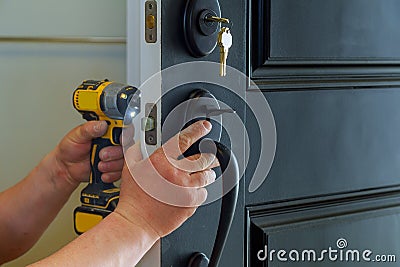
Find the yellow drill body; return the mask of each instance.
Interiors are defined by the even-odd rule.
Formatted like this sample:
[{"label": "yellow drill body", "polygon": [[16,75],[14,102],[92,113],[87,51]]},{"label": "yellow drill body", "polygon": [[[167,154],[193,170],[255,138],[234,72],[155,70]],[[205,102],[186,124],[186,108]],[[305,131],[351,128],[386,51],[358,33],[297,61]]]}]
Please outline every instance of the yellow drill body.
[{"label": "yellow drill body", "polygon": [[107,122],[109,126],[107,132],[101,137],[93,140],[91,152],[91,172],[88,186],[83,189],[81,193],[81,206],[75,209],[74,214],[74,219],[75,231],[80,234],[90,229],[98,223],[115,209],[119,199],[119,188],[112,183],[104,183],[101,179],[101,173],[98,169],[98,164],[100,161],[99,154],[100,150],[108,146],[120,145],[120,138],[123,127],[123,121],[126,110],[132,97],[140,109],[140,95],[135,93],[139,91],[134,87],[106,80],[100,81],[86,80],[76,89],[73,95],[73,106],[77,109],[88,122],[94,120],[98,121],[103,120]]}]

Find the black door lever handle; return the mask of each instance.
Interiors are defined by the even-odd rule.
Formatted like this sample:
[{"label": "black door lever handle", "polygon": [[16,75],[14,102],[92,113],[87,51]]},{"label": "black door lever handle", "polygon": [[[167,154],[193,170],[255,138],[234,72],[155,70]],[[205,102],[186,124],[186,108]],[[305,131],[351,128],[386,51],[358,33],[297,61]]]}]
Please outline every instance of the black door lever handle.
[{"label": "black door lever handle", "polygon": [[206,117],[207,119],[215,116],[219,116],[224,114],[227,113],[235,113],[237,112],[231,109],[218,109],[206,108]]},{"label": "black door lever handle", "polygon": [[[224,194],[226,193],[222,198],[221,210],[220,215],[218,228],[210,260],[204,253],[195,253],[191,258],[187,267],[217,267],[219,263],[232,223],[238,198],[239,186],[239,170],[237,161],[231,150],[221,143],[214,141],[217,149],[216,156],[219,161],[222,173],[223,180],[222,185]],[[228,192],[227,191],[232,187],[232,183],[234,183],[234,187]]]}]

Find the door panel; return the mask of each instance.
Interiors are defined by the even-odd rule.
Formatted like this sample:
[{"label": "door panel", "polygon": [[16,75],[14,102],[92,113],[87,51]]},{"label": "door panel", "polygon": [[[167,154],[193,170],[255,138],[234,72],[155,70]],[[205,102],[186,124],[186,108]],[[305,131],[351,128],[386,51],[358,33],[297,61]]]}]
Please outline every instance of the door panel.
[{"label": "door panel", "polygon": [[[176,231],[162,240],[161,245],[162,255],[161,266],[187,266],[190,256],[196,252],[203,252],[210,257],[216,233],[220,211],[221,200],[199,208],[195,215]],[[180,63],[195,61],[208,61],[219,62],[220,53],[218,48],[208,56],[198,59],[192,57],[186,47],[183,32],[183,15],[187,1],[167,0],[162,0],[162,70]],[[228,61],[230,65],[243,72],[246,70],[246,37],[245,33],[246,17],[244,16],[246,8],[246,2],[239,0],[232,0],[228,1],[220,1],[221,8],[223,16],[227,17],[233,21],[232,33],[234,37],[234,41]],[[234,108],[239,116],[244,120],[245,103],[239,100],[238,97],[222,88],[204,83],[196,83],[182,86],[163,96],[162,103],[162,122],[175,106],[186,100],[193,89],[202,88],[210,91],[217,98]],[[244,233],[244,189],[242,181],[239,193],[239,199],[232,227],[221,259],[220,266],[244,266],[244,252],[245,246],[244,235],[239,233]],[[236,88],[235,93],[244,98],[246,88]],[[229,145],[229,137],[225,134],[222,138],[222,143]],[[170,136],[163,135],[163,141],[167,140]],[[163,88],[164,95],[169,88]],[[219,72],[214,74],[218,76]],[[179,120],[184,118],[175,118]]]},{"label": "door panel", "polygon": [[[266,181],[258,191],[246,194],[246,203],[251,204],[311,196],[353,191],[379,187],[398,185],[400,173],[400,142],[398,137],[400,133],[400,109],[398,104],[400,100],[400,92],[397,88],[360,90],[349,89],[345,90],[311,91],[271,93],[263,93],[269,102],[275,118],[278,138],[276,155],[274,163]],[[253,150],[247,171],[250,176],[258,160],[258,153]],[[257,126],[255,121],[247,116],[247,128],[251,129]],[[259,141],[254,138],[249,138],[253,148],[259,147]],[[248,94],[258,94],[252,92]]]},{"label": "door panel", "polygon": [[257,81],[260,88],[269,90],[303,88],[303,89],[318,88],[399,84],[394,75],[399,75],[399,70],[396,66],[400,59],[400,51],[397,44],[400,40],[399,19],[397,12],[400,7],[400,3],[395,0],[370,0],[367,5],[364,0],[301,0],[297,1],[285,0],[248,0],[249,10],[248,19],[249,67],[250,77]]},{"label": "door panel", "polygon": [[[400,210],[398,206],[400,163],[400,105],[400,50],[396,49],[399,42],[398,17],[395,12],[400,6],[395,0],[371,0],[367,6],[360,0],[301,0],[297,1],[283,0],[220,0],[222,14],[233,21],[234,44],[229,53],[228,64],[248,74],[262,91],[257,91],[255,87],[237,88],[236,93],[243,97],[264,97],[268,100],[275,118],[278,140],[275,161],[263,185],[254,193],[248,193],[249,183],[259,158],[262,129],[257,129],[257,123],[245,104],[221,88],[204,83],[180,86],[162,98],[162,121],[172,109],[187,98],[192,90],[200,87],[211,91],[218,98],[234,108],[245,122],[250,138],[250,162],[240,188],[239,201],[231,231],[225,248],[220,266],[283,266],[276,262],[265,265],[254,260],[255,254],[265,245],[284,249],[313,247],[318,250],[330,245],[341,237],[346,237],[351,246],[363,248],[364,244],[371,244],[370,249],[378,252],[396,253],[400,246],[397,240]],[[185,266],[191,254],[200,251],[210,255],[216,232],[220,201],[199,209],[194,216],[175,232],[161,241],[161,266]],[[192,58],[185,45],[182,16],[187,1],[162,0],[162,57],[161,64],[164,69],[179,63],[194,61],[219,61],[219,49],[204,58]],[[298,266],[330,266],[325,264],[308,262]],[[230,144],[225,134],[222,142]],[[344,266],[337,262],[331,266]],[[373,232],[378,225],[381,230]],[[170,136],[163,136],[164,142]]]},{"label": "door panel", "polygon": [[[310,248],[322,249],[333,245],[339,237],[345,236],[352,248],[364,248],[368,245],[372,250],[397,254],[400,245],[397,240],[399,219],[398,199],[399,171],[399,143],[397,139],[399,129],[399,69],[398,50],[391,42],[399,37],[392,9],[398,2],[390,1],[370,1],[367,5],[360,1],[268,1],[254,0],[249,2],[249,74],[255,80],[262,92],[249,88],[247,95],[262,95],[268,100],[275,117],[278,140],[275,161],[266,181],[259,190],[251,194],[246,191],[245,202],[248,208],[248,266],[346,266],[343,262],[321,263],[261,262],[256,258],[258,250],[266,245],[273,249]],[[259,157],[260,135],[252,131],[250,163],[245,177],[251,177]],[[257,127],[254,119],[248,111],[246,117],[247,129]],[[382,263],[369,263],[374,266],[382,266]],[[387,266],[397,266],[393,262]],[[249,182],[246,178],[246,189]]]},{"label": "door panel", "polygon": [[[314,199],[312,203],[305,201],[297,201],[249,208],[250,232],[249,248],[250,258],[250,266],[304,266],[364,266],[380,259],[386,258],[385,266],[397,266],[394,255],[399,251],[400,247],[397,237],[399,233],[400,219],[399,192],[381,192],[375,196],[373,191],[368,194],[344,194],[338,197],[329,197]],[[265,252],[259,253],[260,250],[271,251],[275,249],[276,253],[269,253],[265,259]],[[286,255],[278,257],[277,252],[282,249],[286,251]],[[365,250],[370,250],[372,253],[366,257]],[[291,249],[296,251],[289,257]],[[329,252],[323,252],[324,248]]]},{"label": "door panel", "polygon": [[332,60],[345,60],[349,61],[368,60],[377,61],[388,60],[400,60],[400,51],[397,46],[400,41],[400,30],[397,26],[400,22],[398,14],[400,3],[395,0],[369,0],[367,5],[364,0],[327,0],[323,1],[313,0],[302,0],[298,1],[284,0],[261,1],[266,5],[270,4],[264,19],[270,20],[269,35],[269,48],[268,61],[291,61],[306,60],[319,61],[323,64],[328,64]]}]

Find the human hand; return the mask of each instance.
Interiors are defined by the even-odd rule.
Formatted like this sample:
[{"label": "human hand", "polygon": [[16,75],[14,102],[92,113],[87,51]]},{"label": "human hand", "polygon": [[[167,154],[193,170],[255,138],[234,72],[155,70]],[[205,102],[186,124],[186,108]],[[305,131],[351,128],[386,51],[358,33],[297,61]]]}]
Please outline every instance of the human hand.
[{"label": "human hand", "polygon": [[[55,166],[57,176],[66,180],[73,185],[77,185],[82,182],[87,182],[91,171],[90,164],[90,158],[91,144],[93,139],[100,137],[106,133],[108,125],[105,121],[91,121],[77,127],[72,130],[63,138],[54,151]],[[109,183],[120,179],[122,169],[124,164],[122,148],[121,146],[114,146],[112,147],[107,147],[101,150],[99,155],[101,160],[98,167],[102,173],[102,181]]]},{"label": "human hand", "polygon": [[[120,199],[115,212],[131,222],[141,227],[147,232],[152,234],[155,239],[166,236],[177,228],[185,221],[195,213],[196,209],[207,199],[207,190],[203,187],[215,181],[216,173],[210,169],[219,165],[213,154],[200,154],[178,161],[178,157],[199,139],[209,133],[212,126],[208,121],[201,121],[191,125],[166,143],[163,147],[158,149],[148,159],[143,159],[137,144],[126,151],[125,157],[127,164],[123,169]],[[167,190],[163,184],[165,180],[181,187],[175,193]],[[174,206],[160,201],[163,197],[175,199],[179,199],[180,206]],[[156,192],[158,200],[148,192]]]}]

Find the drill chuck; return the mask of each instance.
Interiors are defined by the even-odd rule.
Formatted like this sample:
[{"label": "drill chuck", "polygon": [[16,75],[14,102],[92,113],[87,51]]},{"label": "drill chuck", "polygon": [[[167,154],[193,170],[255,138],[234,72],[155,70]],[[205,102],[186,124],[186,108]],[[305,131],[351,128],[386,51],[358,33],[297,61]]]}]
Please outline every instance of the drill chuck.
[{"label": "drill chuck", "polygon": [[73,101],[74,107],[83,115],[85,120],[99,120],[101,119],[106,120],[110,119],[123,121],[124,117],[127,108],[131,100],[135,102],[131,104],[140,108],[140,94],[137,94],[138,90],[134,87],[120,83],[110,82],[108,80],[100,81],[86,80],[74,91]]},{"label": "drill chuck", "polygon": [[124,119],[124,116],[129,103],[136,92],[136,88],[122,84],[118,83],[112,83],[107,85],[100,96],[100,107],[104,114],[111,119],[122,120]]}]

